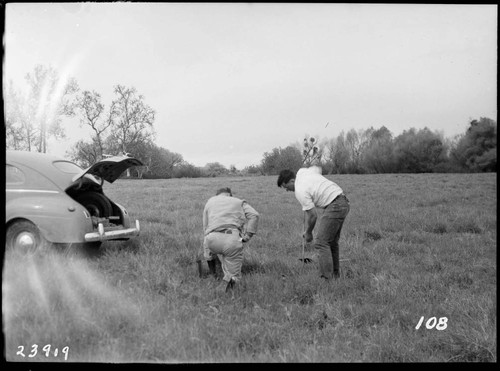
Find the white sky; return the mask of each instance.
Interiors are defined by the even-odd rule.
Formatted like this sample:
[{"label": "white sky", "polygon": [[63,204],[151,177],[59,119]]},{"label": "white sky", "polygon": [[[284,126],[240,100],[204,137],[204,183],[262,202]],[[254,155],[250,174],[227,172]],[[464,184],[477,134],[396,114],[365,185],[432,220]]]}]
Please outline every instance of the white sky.
[{"label": "white sky", "polygon": [[[336,136],[342,131],[386,126],[395,136],[412,127],[441,131],[450,138],[465,131],[470,120],[482,117],[497,118],[497,5],[367,4],[137,3],[7,3],[5,10],[4,59],[4,83],[11,79],[18,88],[24,85],[24,76],[33,70],[36,64],[50,65],[62,75],[74,76],[82,89],[98,91],[108,107],[113,97],[113,87],[118,84],[136,88],[155,112],[156,145],[181,154],[186,161],[198,166],[217,161],[226,166],[234,165],[239,169],[252,164],[259,164],[265,152],[302,140],[305,134],[328,138]],[[76,119],[65,122],[67,140],[51,144],[50,152],[63,155],[68,148],[88,132],[79,128]]]}]

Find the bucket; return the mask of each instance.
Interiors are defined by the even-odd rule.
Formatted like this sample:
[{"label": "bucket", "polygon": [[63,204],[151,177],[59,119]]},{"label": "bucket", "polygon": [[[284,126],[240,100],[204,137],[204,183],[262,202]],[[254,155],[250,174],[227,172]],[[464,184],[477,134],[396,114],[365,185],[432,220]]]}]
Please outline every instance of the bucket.
[{"label": "bucket", "polygon": [[[207,261],[203,256],[203,254],[201,254],[197,256],[196,260],[196,264],[198,272],[198,274],[200,278],[204,278],[212,274],[210,270],[210,268]],[[215,265],[215,277],[218,279],[222,278],[223,274],[221,263],[218,257],[214,257]]]},{"label": "bucket", "polygon": [[202,258],[198,258],[196,262],[197,264],[198,273],[200,278],[202,278],[206,277],[210,274],[210,270],[208,264],[206,260]]}]

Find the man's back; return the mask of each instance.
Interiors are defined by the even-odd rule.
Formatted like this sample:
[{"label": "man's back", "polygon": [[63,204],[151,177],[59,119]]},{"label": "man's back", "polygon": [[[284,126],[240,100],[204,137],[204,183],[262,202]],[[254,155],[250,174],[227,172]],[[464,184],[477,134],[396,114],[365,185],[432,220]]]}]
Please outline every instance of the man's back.
[{"label": "man's back", "polygon": [[207,234],[214,230],[223,226],[232,226],[241,230],[241,226],[245,223],[246,219],[242,206],[243,201],[237,198],[221,195],[210,197],[205,206],[204,213],[204,224],[205,234]]},{"label": "man's back", "polygon": [[343,192],[337,184],[323,176],[315,166],[311,168],[303,168],[299,169],[296,175],[295,186],[295,196],[301,205],[303,210],[308,210],[314,207],[325,207],[335,199],[339,195]]}]

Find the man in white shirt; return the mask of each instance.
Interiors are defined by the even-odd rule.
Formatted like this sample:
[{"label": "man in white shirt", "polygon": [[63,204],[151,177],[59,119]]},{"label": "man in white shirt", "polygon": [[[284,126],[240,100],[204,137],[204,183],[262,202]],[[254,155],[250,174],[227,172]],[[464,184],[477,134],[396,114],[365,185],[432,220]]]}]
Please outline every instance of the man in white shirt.
[{"label": "man in white shirt", "polygon": [[[277,185],[289,191],[294,191],[296,197],[305,213],[305,230],[303,236],[307,242],[313,241],[312,233],[317,223],[316,238],[313,246],[318,250],[319,266],[319,271],[322,278],[329,279],[333,277],[339,278],[339,238],[344,221],[350,210],[349,202],[342,189],[335,183],[321,175],[321,168],[314,166],[312,168],[300,168],[296,174],[290,170],[284,170],[279,174]],[[318,219],[316,208],[321,208],[325,210]]]},{"label": "man in white shirt", "polygon": [[230,289],[234,288],[235,284],[241,279],[241,271],[243,259],[243,243],[248,241],[257,232],[259,213],[245,201],[232,196],[231,188],[221,188],[216,192],[216,196],[211,197],[207,202],[204,208],[203,215],[204,242],[203,246],[204,250],[204,257],[207,261],[211,271],[215,271],[214,259],[218,256],[221,261],[222,269],[224,274],[223,282],[217,290],[226,292]]}]

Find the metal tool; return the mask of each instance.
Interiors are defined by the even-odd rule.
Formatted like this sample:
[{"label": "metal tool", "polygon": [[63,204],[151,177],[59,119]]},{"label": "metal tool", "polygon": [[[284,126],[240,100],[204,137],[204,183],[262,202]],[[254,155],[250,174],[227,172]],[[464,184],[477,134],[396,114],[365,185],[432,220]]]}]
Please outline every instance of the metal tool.
[{"label": "metal tool", "polygon": [[305,235],[305,213],[304,211],[303,225],[302,244],[302,258],[299,258],[299,260],[303,262],[303,264],[311,263],[312,261],[313,260],[309,258],[305,258],[305,245],[306,243],[304,233]]}]

